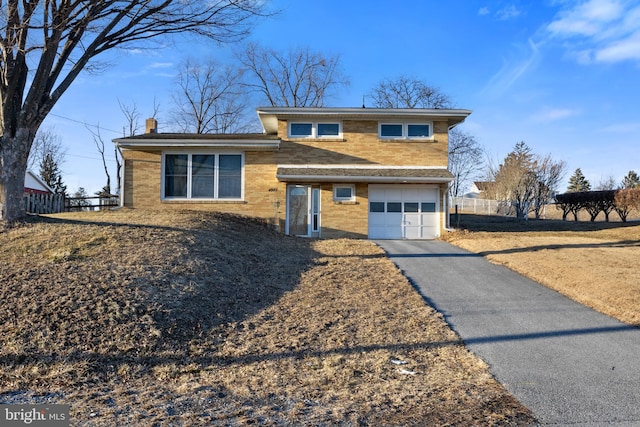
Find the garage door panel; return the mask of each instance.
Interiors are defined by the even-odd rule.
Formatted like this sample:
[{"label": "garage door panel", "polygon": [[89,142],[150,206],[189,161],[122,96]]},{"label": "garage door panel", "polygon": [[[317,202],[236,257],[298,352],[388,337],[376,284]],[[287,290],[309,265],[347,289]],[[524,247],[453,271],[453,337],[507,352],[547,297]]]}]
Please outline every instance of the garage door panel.
[{"label": "garage door panel", "polygon": [[438,204],[439,190],[431,186],[401,185],[369,185],[369,201],[370,205],[369,218],[369,238],[388,239],[431,239],[439,236],[439,221]]}]

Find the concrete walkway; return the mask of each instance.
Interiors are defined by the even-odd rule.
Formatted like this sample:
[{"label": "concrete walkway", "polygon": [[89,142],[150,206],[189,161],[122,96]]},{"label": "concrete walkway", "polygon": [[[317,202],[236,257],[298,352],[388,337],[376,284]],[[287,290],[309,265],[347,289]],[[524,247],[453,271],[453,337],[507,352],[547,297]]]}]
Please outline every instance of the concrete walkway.
[{"label": "concrete walkway", "polygon": [[493,265],[481,257],[441,241],[377,241],[430,304],[443,314],[450,325],[463,339],[470,350],[490,365],[492,373],[514,396],[531,409],[543,426],[640,426],[640,329],[628,326],[577,303],[504,267]]}]

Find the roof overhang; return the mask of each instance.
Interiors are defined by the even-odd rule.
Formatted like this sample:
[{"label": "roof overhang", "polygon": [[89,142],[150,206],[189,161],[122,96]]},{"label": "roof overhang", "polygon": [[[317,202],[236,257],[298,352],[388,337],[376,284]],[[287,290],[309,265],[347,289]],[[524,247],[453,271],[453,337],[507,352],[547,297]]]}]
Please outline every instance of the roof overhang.
[{"label": "roof overhang", "polygon": [[463,122],[472,112],[471,110],[461,109],[407,109],[355,108],[323,108],[279,107],[261,107],[256,110],[266,134],[276,134],[278,120],[316,120],[320,119],[351,120],[413,120],[446,121],[450,129]]},{"label": "roof overhang", "polygon": [[267,137],[260,135],[257,137],[242,137],[242,135],[219,135],[157,134],[145,134],[138,137],[130,137],[114,139],[113,141],[119,148],[126,149],[178,149],[182,148],[197,149],[231,149],[251,151],[275,151],[279,149],[281,140],[278,138]]},{"label": "roof overhang", "polygon": [[407,167],[374,165],[336,165],[332,166],[318,165],[301,166],[297,165],[278,165],[276,177],[280,182],[321,182],[344,183],[418,183],[423,184],[448,183],[454,180],[453,174],[445,168],[416,166]]}]

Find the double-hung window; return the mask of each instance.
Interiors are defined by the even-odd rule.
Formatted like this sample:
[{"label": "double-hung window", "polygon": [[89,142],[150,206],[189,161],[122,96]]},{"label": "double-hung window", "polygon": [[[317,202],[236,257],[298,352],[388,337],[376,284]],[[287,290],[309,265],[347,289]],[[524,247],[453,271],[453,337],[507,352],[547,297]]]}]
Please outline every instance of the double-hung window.
[{"label": "double-hung window", "polygon": [[294,138],[316,138],[320,139],[325,138],[342,138],[342,126],[340,122],[290,122],[288,128],[288,136]]},{"label": "double-hung window", "polygon": [[243,156],[239,154],[202,154],[198,153],[186,154],[165,154],[163,158],[163,199],[242,199],[242,182]]},{"label": "double-hung window", "polygon": [[403,122],[401,123],[379,123],[379,137],[382,139],[429,139],[433,137],[432,123],[427,122],[423,123],[410,123]]}]

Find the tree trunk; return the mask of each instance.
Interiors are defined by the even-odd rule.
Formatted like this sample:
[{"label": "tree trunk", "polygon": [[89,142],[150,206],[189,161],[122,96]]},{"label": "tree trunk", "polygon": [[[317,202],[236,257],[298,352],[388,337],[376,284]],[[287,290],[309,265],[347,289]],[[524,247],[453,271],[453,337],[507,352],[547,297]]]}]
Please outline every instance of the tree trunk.
[{"label": "tree trunk", "polygon": [[14,137],[0,136],[0,219],[8,221],[13,221],[21,218],[25,216],[25,208],[23,199],[24,191],[24,184],[28,158],[30,148],[36,132],[31,132],[27,129],[19,129]]}]

